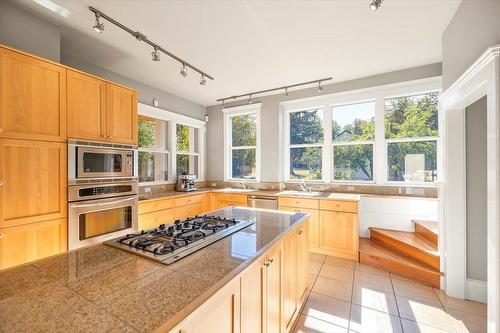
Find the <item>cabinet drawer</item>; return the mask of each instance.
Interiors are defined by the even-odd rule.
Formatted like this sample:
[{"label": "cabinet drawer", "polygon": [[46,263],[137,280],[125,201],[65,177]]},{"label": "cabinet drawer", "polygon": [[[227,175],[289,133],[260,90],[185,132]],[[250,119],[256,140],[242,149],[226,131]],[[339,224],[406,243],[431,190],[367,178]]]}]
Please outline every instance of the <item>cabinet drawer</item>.
[{"label": "cabinet drawer", "polygon": [[313,199],[309,199],[292,197],[279,197],[278,200],[279,206],[285,206],[299,208],[303,208],[318,209],[318,200]]},{"label": "cabinet drawer", "polygon": [[173,209],[164,209],[166,210],[157,211],[143,214],[139,215],[138,220],[138,229],[141,230],[156,227],[161,224],[168,224],[173,222],[174,218],[173,213]]},{"label": "cabinet drawer", "polygon": [[328,210],[333,211],[346,212],[357,213],[358,207],[358,203],[354,201],[346,201],[326,200],[320,200],[320,210]]},{"label": "cabinet drawer", "polygon": [[217,193],[216,196],[217,201],[224,201],[228,202],[239,203],[240,205],[244,203],[246,206],[247,200],[247,195],[243,194],[225,193]]},{"label": "cabinet drawer", "polygon": [[201,203],[203,199],[203,195],[202,194],[198,194],[196,195],[192,195],[175,198],[174,205],[175,207],[179,207],[194,204]]},{"label": "cabinet drawer", "polygon": [[188,205],[177,207],[177,205],[174,209],[174,219],[176,220],[180,219],[184,219],[188,217],[193,217],[191,216],[199,215],[203,213],[203,203],[199,202],[200,203],[196,203]]},{"label": "cabinet drawer", "polygon": [[162,200],[146,201],[139,201],[138,210],[139,214],[143,214],[162,210],[169,209],[173,207],[174,201],[173,199],[160,199]]}]

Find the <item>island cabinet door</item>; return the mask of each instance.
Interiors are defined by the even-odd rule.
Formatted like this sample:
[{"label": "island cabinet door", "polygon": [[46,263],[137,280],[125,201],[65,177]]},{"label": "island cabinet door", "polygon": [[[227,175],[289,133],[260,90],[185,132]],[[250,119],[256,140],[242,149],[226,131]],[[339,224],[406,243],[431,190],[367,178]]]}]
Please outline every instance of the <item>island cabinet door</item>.
[{"label": "island cabinet door", "polygon": [[320,216],[320,231],[319,240],[321,249],[328,251],[333,255],[355,260],[357,258],[358,238],[357,214],[339,212],[321,211]]},{"label": "island cabinet door", "polygon": [[296,293],[297,289],[296,287],[297,277],[296,273],[297,267],[296,268],[297,260],[297,240],[296,231],[294,230],[289,233],[283,240],[283,269],[282,302],[283,309],[282,312],[282,332],[288,332],[293,324],[293,319],[297,309],[297,297]]},{"label": "island cabinet door", "polygon": [[241,333],[264,333],[265,331],[264,319],[265,303],[265,288],[266,268],[265,264],[267,259],[265,257],[261,257],[254,262],[241,276]]},{"label": "island cabinet door", "polygon": [[240,333],[240,279],[234,279],[210,299],[202,305],[189,316],[187,320],[179,325],[179,327],[172,329],[171,333]]},{"label": "island cabinet door", "polygon": [[282,274],[281,263],[282,265],[282,244],[281,242],[271,249],[268,253],[265,264],[265,273],[266,277],[265,282],[265,297],[266,301],[265,316],[265,332],[270,333],[281,332],[281,296]]},{"label": "island cabinet door", "polygon": [[296,261],[296,294],[298,303],[297,308],[299,309],[305,300],[307,295],[308,284],[309,264],[309,228],[310,224],[304,222],[298,229],[296,234],[297,236]]}]

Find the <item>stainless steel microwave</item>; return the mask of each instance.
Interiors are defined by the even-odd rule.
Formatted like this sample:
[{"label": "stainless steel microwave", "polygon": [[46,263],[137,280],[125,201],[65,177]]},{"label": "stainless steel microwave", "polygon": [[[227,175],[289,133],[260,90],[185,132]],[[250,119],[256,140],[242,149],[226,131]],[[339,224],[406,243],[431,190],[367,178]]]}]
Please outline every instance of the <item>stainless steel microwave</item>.
[{"label": "stainless steel microwave", "polygon": [[137,149],[132,146],[104,143],[74,141],[68,141],[68,177],[71,184],[79,183],[79,181],[89,181],[93,180],[106,181],[122,178],[128,180],[137,178]]}]

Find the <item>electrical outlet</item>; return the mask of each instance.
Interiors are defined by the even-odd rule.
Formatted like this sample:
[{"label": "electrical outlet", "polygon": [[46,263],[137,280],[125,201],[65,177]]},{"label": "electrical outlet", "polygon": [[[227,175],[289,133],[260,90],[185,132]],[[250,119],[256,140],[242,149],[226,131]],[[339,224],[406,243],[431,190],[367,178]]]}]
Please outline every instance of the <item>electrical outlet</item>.
[{"label": "electrical outlet", "polygon": [[347,189],[347,191],[354,191],[355,190],[354,186],[348,186]]},{"label": "electrical outlet", "polygon": [[145,187],[144,190],[145,193],[147,193],[151,192],[151,188],[149,187]]},{"label": "electrical outlet", "polygon": [[216,183],[211,183],[212,188],[213,187],[216,187]]}]

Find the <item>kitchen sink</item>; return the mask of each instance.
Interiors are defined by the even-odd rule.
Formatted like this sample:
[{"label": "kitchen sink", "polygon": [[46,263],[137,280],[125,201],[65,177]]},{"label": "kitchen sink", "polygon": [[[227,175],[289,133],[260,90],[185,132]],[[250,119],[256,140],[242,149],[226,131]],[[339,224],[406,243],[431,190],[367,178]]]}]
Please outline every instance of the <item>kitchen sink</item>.
[{"label": "kitchen sink", "polygon": [[215,192],[229,192],[242,193],[246,193],[256,191],[255,189],[249,189],[231,188],[227,188],[223,189],[215,190]]},{"label": "kitchen sink", "polygon": [[308,196],[313,197],[318,196],[322,194],[322,192],[313,192],[301,191],[287,190],[289,191],[285,191],[278,193],[278,195],[282,195],[297,196]]}]

